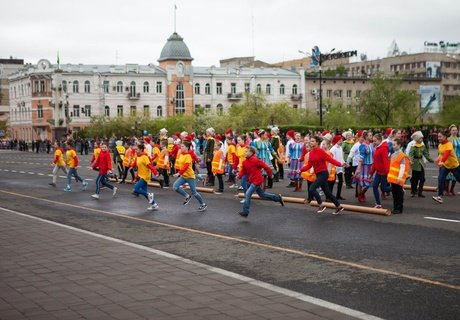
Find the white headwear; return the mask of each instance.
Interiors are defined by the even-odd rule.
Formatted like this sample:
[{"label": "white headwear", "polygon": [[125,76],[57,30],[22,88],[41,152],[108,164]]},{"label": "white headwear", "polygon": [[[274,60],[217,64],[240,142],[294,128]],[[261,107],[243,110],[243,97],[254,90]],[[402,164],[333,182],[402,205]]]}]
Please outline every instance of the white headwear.
[{"label": "white headwear", "polygon": [[206,132],[211,134],[215,134],[215,132],[214,128],[211,127],[211,128],[206,129]]}]

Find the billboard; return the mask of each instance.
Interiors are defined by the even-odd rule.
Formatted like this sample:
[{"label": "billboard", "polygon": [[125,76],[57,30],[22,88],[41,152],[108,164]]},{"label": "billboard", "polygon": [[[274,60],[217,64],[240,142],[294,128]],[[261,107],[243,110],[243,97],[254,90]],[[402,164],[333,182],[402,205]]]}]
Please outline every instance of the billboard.
[{"label": "billboard", "polygon": [[427,113],[432,114],[439,113],[441,104],[441,85],[420,85],[420,94],[421,108],[426,108],[428,109]]},{"label": "billboard", "polygon": [[441,62],[439,61],[427,61],[426,64],[426,77],[429,78],[441,78]]}]

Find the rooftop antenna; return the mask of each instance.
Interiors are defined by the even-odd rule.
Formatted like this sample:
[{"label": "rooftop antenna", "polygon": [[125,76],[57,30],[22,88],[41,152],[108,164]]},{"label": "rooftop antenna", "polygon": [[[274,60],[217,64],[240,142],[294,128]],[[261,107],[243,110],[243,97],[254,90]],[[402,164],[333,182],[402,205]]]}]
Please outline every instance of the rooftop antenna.
[{"label": "rooftop antenna", "polygon": [[255,52],[255,46],[254,42],[255,44],[254,35],[254,15],[252,11],[251,15],[252,31],[252,50],[253,62],[253,66],[254,68]]},{"label": "rooftop antenna", "polygon": [[176,33],[176,16],[177,6],[178,5],[174,4],[174,33]]}]

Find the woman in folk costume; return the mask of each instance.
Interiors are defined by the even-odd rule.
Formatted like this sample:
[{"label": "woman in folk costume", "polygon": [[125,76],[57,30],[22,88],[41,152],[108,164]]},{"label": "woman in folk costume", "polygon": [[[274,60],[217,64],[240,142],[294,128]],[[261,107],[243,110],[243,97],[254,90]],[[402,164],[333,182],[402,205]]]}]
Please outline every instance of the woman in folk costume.
[{"label": "woman in folk costume", "polygon": [[[275,158],[279,159],[277,154],[271,145],[267,138],[267,133],[262,129],[258,131],[259,139],[252,142],[252,146],[256,147],[257,153],[257,157],[268,165],[274,174],[276,173],[276,170],[273,168],[272,159]],[[264,170],[263,174],[264,178],[264,188],[272,188],[273,184],[273,177],[268,177],[268,185],[267,182],[267,174]]]},{"label": "woman in folk costume", "polygon": [[372,145],[372,139],[373,135],[371,131],[363,131],[363,136],[364,140],[359,147],[359,153],[360,157],[358,166],[355,174],[355,178],[358,183],[358,202],[365,202],[366,200],[365,194],[366,192],[372,184],[372,178],[370,174],[370,170],[373,163],[374,153],[374,149]]},{"label": "woman in folk costume", "polygon": [[[448,139],[452,144],[454,149],[454,153],[456,154],[458,160],[459,158],[460,160],[460,139],[458,136],[458,128],[455,124],[451,124],[453,125],[449,126],[449,131],[450,135]],[[445,189],[445,195],[447,196],[452,195],[450,196],[455,196],[455,191],[454,189],[457,181],[451,171],[446,178]],[[449,189],[449,185],[450,183],[450,187]]]},{"label": "woman in folk costume", "polygon": [[297,132],[293,133],[288,131],[288,134],[290,134],[290,137],[294,136],[293,140],[289,145],[289,149],[287,149],[288,158],[290,162],[290,166],[288,176],[291,181],[292,186],[295,186],[294,192],[301,192],[302,182],[298,170],[303,166],[303,162],[301,158],[304,143],[301,137],[301,134]]},{"label": "woman in folk costume", "polygon": [[273,166],[277,172],[274,175],[274,182],[278,182],[281,177],[284,176],[284,170],[282,161],[282,157],[280,155],[279,150],[282,145],[282,142],[280,137],[279,136],[279,128],[277,127],[272,127],[270,131],[271,135],[270,140],[270,142],[278,158],[274,157],[273,156],[272,163]]}]

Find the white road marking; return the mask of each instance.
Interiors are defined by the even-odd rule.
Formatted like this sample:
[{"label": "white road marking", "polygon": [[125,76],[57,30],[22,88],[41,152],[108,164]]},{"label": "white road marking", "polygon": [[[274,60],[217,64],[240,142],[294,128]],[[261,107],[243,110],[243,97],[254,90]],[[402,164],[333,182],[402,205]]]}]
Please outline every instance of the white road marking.
[{"label": "white road marking", "polygon": [[25,171],[19,171],[19,173],[25,174]]},{"label": "white road marking", "polygon": [[436,220],[449,222],[453,222],[460,223],[460,220],[446,219],[442,218],[430,217],[424,217],[425,219]]},{"label": "white road marking", "polygon": [[28,172],[28,174],[32,174],[32,175],[36,173],[32,172]]}]

